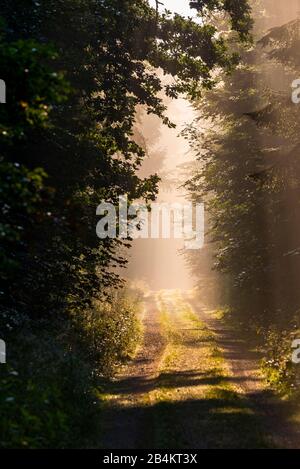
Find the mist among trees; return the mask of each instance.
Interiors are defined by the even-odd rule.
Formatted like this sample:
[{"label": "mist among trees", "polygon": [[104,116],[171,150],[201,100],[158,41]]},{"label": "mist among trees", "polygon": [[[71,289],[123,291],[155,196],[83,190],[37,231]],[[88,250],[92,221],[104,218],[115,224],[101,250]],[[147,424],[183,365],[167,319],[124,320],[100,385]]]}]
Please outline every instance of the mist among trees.
[{"label": "mist among trees", "polygon": [[[186,167],[181,185],[193,202],[205,202],[207,217],[205,249],[183,254],[195,283],[194,297],[220,316],[222,321],[261,351],[261,370],[276,396],[288,396],[293,405],[298,395],[298,368],[291,363],[291,344],[299,331],[300,214],[299,107],[291,101],[292,81],[298,78],[300,27],[296,0],[280,21],[285,2],[281,1],[277,12],[271,0],[202,0],[186,2],[198,17],[198,21],[151,6],[147,0],[3,0],[0,7],[0,46],[1,78],[6,84],[6,104],[0,104],[1,292],[0,337],[7,344],[7,364],[0,364],[0,448],[80,448],[105,446],[104,429],[115,417],[105,407],[107,388],[125,365],[130,367],[142,346],[156,342],[157,355],[166,353],[150,327],[160,327],[166,340],[175,348],[174,318],[179,310],[184,313],[176,323],[190,331],[195,323],[200,331],[205,328],[185,305],[187,291],[171,300],[166,292],[155,292],[156,303],[149,303],[150,291],[125,279],[132,239],[99,239],[96,235],[96,208],[102,200],[118,206],[119,197],[126,195],[131,205],[138,199],[150,204],[156,200],[161,185],[164,151],[153,144],[162,129],[175,129],[167,104],[184,98],[192,107],[196,117],[182,132],[196,161]],[[173,428],[173,413],[156,406],[151,419]],[[224,383],[224,370],[218,361],[210,364],[209,377]],[[160,389],[184,387],[176,381],[171,386],[168,366],[160,375]],[[214,399],[239,407],[238,400],[227,388]],[[206,406],[200,422],[211,410],[210,397],[205,397]],[[214,340],[210,334],[196,338],[199,343]],[[244,444],[265,446],[261,438]],[[206,429],[195,423],[200,439]],[[146,132],[140,124],[148,116]],[[248,425],[247,416],[236,425]],[[228,439],[228,446],[234,445],[234,435]],[[183,372],[187,362],[178,360]],[[173,316],[168,305],[174,300]],[[218,377],[210,375],[218,367]],[[157,309],[160,317],[150,315]],[[204,443],[212,448],[212,439]]]}]

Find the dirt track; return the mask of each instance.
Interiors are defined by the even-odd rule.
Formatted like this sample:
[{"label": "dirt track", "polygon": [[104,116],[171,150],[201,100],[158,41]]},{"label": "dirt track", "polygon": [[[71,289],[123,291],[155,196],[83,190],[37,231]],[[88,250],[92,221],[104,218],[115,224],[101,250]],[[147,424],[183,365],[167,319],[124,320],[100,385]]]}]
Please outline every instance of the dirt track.
[{"label": "dirt track", "polygon": [[288,421],[288,408],[267,387],[259,371],[259,354],[251,349],[229,328],[206,311],[200,303],[190,294],[177,291],[162,291],[148,297],[145,301],[144,328],[144,339],[134,360],[122,369],[116,379],[108,385],[103,413],[102,439],[101,446],[109,449],[128,448],[235,448],[300,447],[298,429]]}]

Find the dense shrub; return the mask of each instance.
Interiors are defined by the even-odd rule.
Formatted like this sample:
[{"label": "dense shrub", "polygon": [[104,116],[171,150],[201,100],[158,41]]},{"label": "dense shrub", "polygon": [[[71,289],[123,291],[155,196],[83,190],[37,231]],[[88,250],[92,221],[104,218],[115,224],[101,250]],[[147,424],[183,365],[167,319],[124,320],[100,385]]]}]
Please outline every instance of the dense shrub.
[{"label": "dense shrub", "polygon": [[62,320],[43,320],[34,322],[24,318],[13,328],[11,318],[6,318],[12,330],[7,339],[9,354],[8,360],[11,365],[2,365],[0,383],[0,448],[48,448],[81,447],[87,445],[90,435],[96,432],[101,418],[99,401],[96,396],[100,377],[110,377],[122,361],[132,355],[136,347],[140,330],[138,316],[139,300],[123,290],[114,294],[111,303],[95,301],[92,308],[75,317],[66,318]]},{"label": "dense shrub", "polygon": [[82,315],[75,318],[75,322],[78,327],[78,333],[82,338],[84,345],[84,349],[88,359],[95,363],[99,375],[109,376],[114,372],[115,368],[127,358],[131,357],[136,347],[140,332],[140,328],[137,314],[139,307],[139,302],[137,298],[132,298],[122,290],[112,294],[113,302],[102,302],[95,300],[92,307],[85,311]]},{"label": "dense shrub", "polygon": [[293,351],[292,346],[293,341],[300,336],[300,332],[295,328],[292,330],[281,330],[277,327],[272,327],[264,333],[265,353],[265,357],[262,362],[262,369],[270,385],[284,394],[289,395],[300,391],[300,374],[299,365],[292,363],[292,355]]}]

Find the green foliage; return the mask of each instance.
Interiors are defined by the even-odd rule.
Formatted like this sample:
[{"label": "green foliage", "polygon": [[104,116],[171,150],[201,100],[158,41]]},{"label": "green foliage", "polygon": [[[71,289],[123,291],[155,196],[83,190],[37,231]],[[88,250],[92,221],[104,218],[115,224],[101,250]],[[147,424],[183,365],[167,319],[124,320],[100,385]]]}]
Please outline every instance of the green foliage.
[{"label": "green foliage", "polygon": [[[289,392],[299,386],[296,368],[291,364],[292,351],[291,346],[292,340],[291,323],[298,324],[300,300],[299,289],[299,274],[300,270],[299,249],[300,224],[299,109],[291,101],[291,83],[295,77],[291,65],[298,71],[298,56],[299,20],[277,28],[273,28],[253,49],[241,51],[242,59],[238,69],[230,76],[222,75],[218,88],[206,93],[196,106],[201,109],[208,124],[206,131],[199,131],[197,123],[186,132],[199,157],[200,164],[187,185],[194,200],[206,202],[209,220],[209,243],[206,248],[206,257],[213,258],[214,273],[207,272],[208,282],[215,279],[222,290],[221,305],[228,305],[232,314],[230,320],[243,331],[258,333],[265,354],[264,367],[268,380],[281,389]],[[201,273],[203,254],[191,257],[190,262],[195,272]],[[253,15],[258,18],[261,12],[259,4]]]},{"label": "green foliage", "polygon": [[85,352],[90,362],[95,364],[101,375],[110,376],[120,364],[132,356],[136,349],[136,346],[139,341],[141,331],[138,316],[141,306],[137,299],[132,299],[121,290],[113,294],[113,299],[112,303],[95,301],[92,306],[79,317],[74,316],[75,326],[78,330],[78,336],[82,338]]},{"label": "green foliage", "polygon": [[265,353],[265,357],[262,362],[262,369],[267,380],[271,386],[277,389],[282,393],[286,395],[292,395],[297,390],[299,393],[299,365],[292,363],[292,353],[293,349],[291,347],[293,341],[299,337],[299,332],[295,328],[293,331],[281,330],[276,326],[264,332]]},{"label": "green foliage", "polygon": [[[189,182],[190,191],[196,200],[205,199],[210,218],[210,239],[213,244],[214,266],[217,271],[223,274],[228,292],[226,300],[248,322],[250,318],[257,323],[266,324],[279,321],[286,314],[287,321],[298,309],[300,299],[298,294],[297,279],[300,266],[297,258],[299,205],[299,164],[296,156],[298,145],[297,125],[299,117],[294,105],[270,86],[266,87],[268,76],[278,73],[278,66],[272,62],[266,63],[257,51],[243,51],[243,60],[237,71],[230,77],[223,76],[219,88],[209,93],[198,103],[211,127],[204,134],[198,132],[196,127],[189,130],[192,144],[200,155],[202,166]],[[289,93],[290,87],[290,74],[287,70],[281,79]],[[276,282],[276,295],[274,295],[274,282]]]},{"label": "green foliage", "polygon": [[0,201],[2,209],[2,219],[0,225],[1,246],[0,251],[0,268],[2,280],[12,279],[18,266],[18,262],[16,259],[16,251],[22,247],[24,232],[24,226],[23,221],[26,216],[31,228],[39,216],[44,216],[37,211],[41,208],[43,196],[45,173],[41,168],[37,168],[32,171],[18,163],[13,164],[2,160],[0,163]]},{"label": "green foliage", "polygon": [[[27,232],[28,217],[18,224],[27,236],[22,239],[22,248],[15,254],[14,265],[22,265],[16,279],[19,290],[31,288],[30,298],[22,296],[22,306],[34,316],[57,314],[68,306],[81,310],[90,305],[92,297],[106,297],[106,287],[118,285],[118,275],[111,270],[111,265],[124,267],[126,260],[120,253],[121,244],[128,248],[128,242],[122,243],[118,240],[98,240],[95,234],[95,209],[102,199],[116,204],[120,195],[127,194],[130,201],[137,199],[154,200],[157,191],[158,175],[143,179],[137,176],[145,151],[133,140],[133,129],[138,105],[161,118],[169,127],[173,125],[165,115],[165,108],[159,94],[164,87],[167,96],[176,97],[183,91],[193,97],[197,96],[203,87],[212,88],[214,71],[222,67],[228,71],[236,64],[236,55],[229,52],[225,40],[216,38],[217,28],[204,23],[199,24],[176,15],[172,17],[167,13],[158,16],[146,1],[139,2],[108,0],[101,2],[93,0],[36,2],[29,0],[25,2],[3,2],[2,14],[6,25],[6,33],[2,37],[1,55],[4,63],[3,73],[9,89],[8,105],[1,108],[3,156],[9,163],[17,163],[27,168],[30,173],[41,167],[47,176],[47,189],[43,191],[43,217],[37,203],[36,214],[31,213],[29,218],[43,235]],[[159,67],[173,78],[172,82],[165,85],[153,71]],[[6,302],[10,305],[16,285],[10,283],[5,294]],[[248,15],[248,9],[240,9],[241,18]],[[221,11],[224,7],[221,3],[215,9]],[[59,297],[52,292],[57,291],[59,284]]]},{"label": "green foliage", "polygon": [[65,403],[62,399],[59,388],[51,384],[53,383],[48,383],[47,390],[41,391],[37,384],[29,379],[25,382],[19,377],[16,371],[1,371],[1,400],[0,447],[5,449],[14,448],[40,448],[61,447],[65,439],[67,429],[67,419]]},{"label": "green foliage", "polygon": [[206,11],[211,12],[215,12],[219,10],[223,10],[229,14],[231,22],[232,29],[238,32],[240,36],[243,40],[249,40],[249,32],[251,29],[253,24],[253,20],[251,14],[251,8],[247,0],[196,0],[194,1],[190,1],[190,6],[197,9],[201,14],[205,14]]},{"label": "green foliage", "polygon": [[[0,107],[0,135],[1,231],[2,241],[0,254],[2,278],[0,329],[12,352],[9,360],[20,375],[5,374],[4,399],[0,404],[4,436],[1,440],[1,447],[39,447],[81,445],[84,439],[82,429],[91,415],[94,378],[100,375],[110,375],[121,362],[133,352],[139,335],[135,307],[114,291],[122,286],[119,270],[126,265],[126,252],[131,240],[99,240],[96,235],[96,208],[102,200],[116,204],[120,195],[127,195],[130,202],[140,198],[148,202],[155,199],[159,179],[156,174],[144,179],[138,175],[146,151],[134,140],[134,128],[138,106],[160,118],[164,124],[173,127],[167,116],[161,96],[163,91],[172,99],[184,92],[192,98],[198,96],[203,88],[212,88],[216,71],[221,68],[228,72],[237,64],[237,55],[230,50],[225,39],[217,36],[218,30],[205,18],[199,23],[166,13],[159,14],[144,0],[38,0],[4,0],[1,4],[1,26],[0,53],[2,76],[7,85],[7,104]],[[231,15],[233,28],[242,34],[249,12],[245,7],[239,10],[241,24],[236,19],[237,11],[221,3],[213,8],[220,13],[225,9]],[[155,71],[159,67],[171,80],[161,80]]]},{"label": "green foliage", "polygon": [[43,127],[49,124],[49,116],[53,105],[65,101],[70,90],[62,72],[57,73],[53,71],[54,62],[57,58],[57,54],[53,46],[40,44],[35,40],[20,40],[8,42],[1,38],[0,43],[1,76],[7,84],[7,104],[0,107],[0,135],[4,145],[12,144],[11,139],[25,139],[31,127]]},{"label": "green foliage", "polygon": [[91,434],[97,430],[101,418],[100,411],[100,404],[96,396],[96,389],[99,385],[99,380],[104,377],[112,376],[117,366],[134,353],[139,339],[140,329],[138,317],[140,307],[139,298],[124,291],[115,294],[111,304],[95,302],[93,309],[87,311],[79,317],[54,321],[43,320],[33,324],[23,318],[22,327],[18,326],[18,332],[9,335],[9,349],[14,351],[13,355],[9,354],[9,361],[15,364],[14,369],[9,365],[1,365],[0,392],[0,448],[52,448],[81,447],[87,443]]}]

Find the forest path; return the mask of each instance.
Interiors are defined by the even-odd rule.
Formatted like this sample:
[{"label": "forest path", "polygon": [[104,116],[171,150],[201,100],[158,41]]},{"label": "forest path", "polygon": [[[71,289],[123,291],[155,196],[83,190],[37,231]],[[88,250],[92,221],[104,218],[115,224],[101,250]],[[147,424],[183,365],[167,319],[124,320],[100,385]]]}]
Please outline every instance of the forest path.
[{"label": "forest path", "polygon": [[149,296],[145,303],[144,328],[144,340],[135,357],[105,389],[102,417],[102,436],[101,446],[107,449],[168,448],[176,449],[289,447],[294,446],[299,437],[291,428],[282,417],[288,415],[284,405],[269,392],[259,374],[257,352],[248,349],[223,322],[211,315],[188,292],[184,293],[179,290],[164,290]]}]

